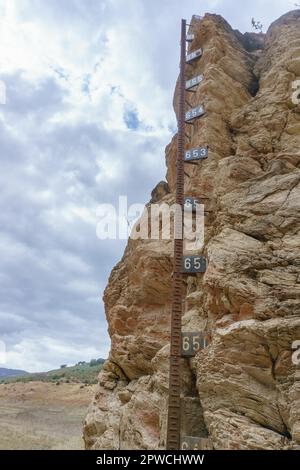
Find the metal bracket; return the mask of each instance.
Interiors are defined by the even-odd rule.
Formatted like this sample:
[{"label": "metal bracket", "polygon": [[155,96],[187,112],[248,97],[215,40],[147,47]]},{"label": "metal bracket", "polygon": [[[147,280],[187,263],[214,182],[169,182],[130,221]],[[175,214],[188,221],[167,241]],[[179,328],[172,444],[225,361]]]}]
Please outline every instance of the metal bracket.
[{"label": "metal bracket", "polygon": [[185,102],[188,106],[192,107],[193,106],[186,98]]}]

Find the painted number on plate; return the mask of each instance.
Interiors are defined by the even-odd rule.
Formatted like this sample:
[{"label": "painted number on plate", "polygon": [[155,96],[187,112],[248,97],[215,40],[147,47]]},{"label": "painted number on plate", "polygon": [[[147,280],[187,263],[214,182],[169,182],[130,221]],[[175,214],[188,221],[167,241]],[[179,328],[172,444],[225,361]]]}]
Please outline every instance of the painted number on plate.
[{"label": "painted number on plate", "polygon": [[204,273],[206,270],[206,258],[202,256],[184,256],[183,259],[183,272],[186,273]]},{"label": "painted number on plate", "polygon": [[195,86],[202,82],[204,77],[202,76],[204,75],[199,75],[195,77],[194,77],[186,82],[186,88],[187,90],[194,87]]},{"label": "painted number on plate", "polygon": [[185,151],[184,160],[186,162],[204,159],[208,157],[208,148],[206,147],[197,147],[199,148],[192,149]]},{"label": "painted number on plate", "polygon": [[196,332],[193,332],[189,333],[182,333],[182,356],[185,357],[191,357],[195,356],[196,353],[207,346],[206,341],[206,339],[203,333]]},{"label": "painted number on plate", "polygon": [[200,204],[199,200],[195,198],[190,197],[186,197],[184,201],[184,206],[185,210],[192,211],[196,211],[198,203],[199,204]]},{"label": "painted number on plate", "polygon": [[186,61],[189,62],[190,62],[202,56],[202,50],[201,48],[197,50],[192,52],[186,56]]},{"label": "painted number on plate", "polygon": [[185,120],[188,121],[192,120],[193,119],[203,115],[205,113],[202,105],[192,109],[187,112],[186,112],[185,116]]}]

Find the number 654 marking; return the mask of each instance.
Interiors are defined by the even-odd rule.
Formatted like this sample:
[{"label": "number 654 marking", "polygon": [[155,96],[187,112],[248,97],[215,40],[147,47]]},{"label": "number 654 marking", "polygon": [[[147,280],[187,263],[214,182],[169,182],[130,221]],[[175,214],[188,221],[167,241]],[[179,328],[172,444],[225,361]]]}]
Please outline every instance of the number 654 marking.
[{"label": "number 654 marking", "polygon": [[185,121],[188,122],[200,116],[203,116],[205,113],[204,107],[201,105],[197,106],[197,107],[190,110],[185,113]]}]

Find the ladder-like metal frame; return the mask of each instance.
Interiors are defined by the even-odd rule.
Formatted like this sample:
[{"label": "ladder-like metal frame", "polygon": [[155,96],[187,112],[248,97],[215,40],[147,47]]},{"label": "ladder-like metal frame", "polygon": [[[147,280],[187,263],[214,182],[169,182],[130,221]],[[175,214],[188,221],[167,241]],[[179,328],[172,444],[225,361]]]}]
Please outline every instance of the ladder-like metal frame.
[{"label": "ladder-like metal frame", "polygon": [[175,218],[174,243],[174,260],[173,283],[173,298],[171,320],[171,333],[169,387],[168,422],[167,423],[167,441],[166,446],[168,450],[180,450],[181,396],[181,375],[180,371],[181,353],[181,322],[183,310],[183,283],[182,262],[183,252],[182,217],[184,205],[184,162],[185,140],[185,109],[186,87],[186,20],[182,20],[181,25],[181,51],[180,66],[179,89],[178,141],[176,176],[176,204],[181,207],[181,215]]}]

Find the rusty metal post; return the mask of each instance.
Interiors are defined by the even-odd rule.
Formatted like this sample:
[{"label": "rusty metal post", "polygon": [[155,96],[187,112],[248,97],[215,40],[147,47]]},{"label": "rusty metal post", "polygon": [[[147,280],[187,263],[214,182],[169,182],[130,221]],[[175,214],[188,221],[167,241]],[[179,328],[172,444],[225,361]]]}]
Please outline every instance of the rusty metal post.
[{"label": "rusty metal post", "polygon": [[183,279],[182,268],[183,246],[183,236],[182,232],[183,226],[184,188],[184,161],[185,139],[185,88],[186,40],[186,20],[182,20],[181,27],[181,51],[180,68],[179,91],[178,141],[176,176],[176,204],[181,207],[181,214],[176,217],[174,235],[174,260],[173,283],[173,298],[171,318],[171,338],[170,361],[169,384],[168,423],[167,424],[167,444],[166,446],[168,450],[180,450],[180,429],[181,405],[180,401],[181,381],[180,367],[181,357],[181,323],[183,303]]}]

